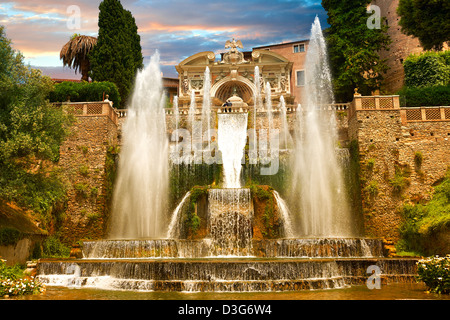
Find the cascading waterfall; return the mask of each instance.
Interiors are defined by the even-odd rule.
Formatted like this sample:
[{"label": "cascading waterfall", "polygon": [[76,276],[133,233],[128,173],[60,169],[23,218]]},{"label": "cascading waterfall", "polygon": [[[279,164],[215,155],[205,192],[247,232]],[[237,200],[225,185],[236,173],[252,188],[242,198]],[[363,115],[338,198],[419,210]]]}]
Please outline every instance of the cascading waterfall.
[{"label": "cascading waterfall", "polygon": [[349,216],[350,212],[348,207],[341,169],[336,158],[336,144],[337,138],[335,120],[335,111],[327,106],[334,102],[325,41],[322,32],[319,20],[317,16],[312,27],[310,41],[306,57],[306,82],[302,104],[303,110],[298,112],[297,135],[294,153],[291,202],[296,211],[300,213],[297,234],[301,236],[325,237],[336,236],[351,236]]},{"label": "cascading waterfall", "polygon": [[291,214],[290,213],[288,207],[286,203],[281,197],[277,191],[273,190],[274,197],[275,197],[278,209],[281,215],[282,221],[283,219],[283,224],[285,233],[285,237],[290,238],[292,238],[294,235],[292,228]]},{"label": "cascading waterfall", "polygon": [[248,113],[238,113],[234,114],[218,114],[218,148],[222,155],[224,188],[241,188],[240,179],[240,175],[242,167],[241,163],[244,153],[244,149],[246,142]]},{"label": "cascading waterfall", "polygon": [[[284,238],[266,239],[252,229],[257,226],[251,189],[241,188],[240,175],[247,135],[247,113],[232,113],[218,114],[218,148],[222,154],[224,189],[208,189],[208,198],[200,197],[194,209],[201,221],[201,232],[193,241],[190,233],[181,234],[179,227],[186,227],[184,219],[192,213],[191,192],[186,193],[173,212],[168,228],[164,229],[168,188],[168,143],[166,135],[164,105],[158,55],[153,56],[149,66],[138,74],[130,108],[123,128],[124,138],[114,196],[110,240],[83,241],[81,247],[83,259],[41,259],[38,264],[37,279],[48,285],[126,290],[216,292],[251,292],[338,288],[354,284],[363,284],[368,276],[368,267],[378,266],[382,271],[383,281],[413,281],[417,274],[417,258],[383,258],[384,247],[381,239],[355,238],[349,230],[350,224],[340,168],[348,159],[348,150],[335,151],[336,131],[334,110],[326,108],[333,100],[325,46],[317,17],[313,26],[308,50],[304,110],[298,112],[292,177],[291,212],[299,212],[300,216],[291,216],[288,206],[276,190],[273,194],[284,229]],[[195,121],[196,108],[195,93],[192,89],[189,118],[195,152],[201,152],[202,121]],[[256,129],[256,111],[262,109],[259,68],[255,67],[256,93],[254,111],[254,123]],[[285,146],[289,140],[284,98],[280,97],[280,105]],[[267,116],[270,130],[274,130],[269,82],[266,87]],[[203,128],[209,129],[211,124],[204,121],[209,105],[207,101],[202,113]],[[177,97],[174,101],[175,129],[179,126]],[[209,70],[205,70],[205,93],[204,100],[208,100],[208,88]],[[193,179],[197,172],[193,169],[188,177]],[[166,232],[167,240],[161,237],[162,230]]]},{"label": "cascading waterfall", "polygon": [[168,140],[166,134],[164,104],[164,96],[162,92],[162,82],[159,64],[159,53],[152,56],[148,66],[137,74],[136,83],[127,117],[123,126],[123,144],[120,156],[117,178],[114,191],[112,206],[112,212],[109,237],[114,238],[142,238],[146,237],[155,238],[163,236],[164,232],[168,189]]},{"label": "cascading waterfall", "polygon": [[179,230],[177,225],[179,222],[179,216],[182,209],[186,202],[189,198],[192,192],[188,191],[175,209],[172,215],[171,221],[169,225],[167,234],[167,238],[172,239],[178,238],[178,234]]},{"label": "cascading waterfall", "polygon": [[208,199],[209,204],[210,226],[210,233],[212,241],[211,248],[211,255],[216,256],[247,256],[251,254],[252,226],[253,209],[250,189],[233,189],[210,189]]}]

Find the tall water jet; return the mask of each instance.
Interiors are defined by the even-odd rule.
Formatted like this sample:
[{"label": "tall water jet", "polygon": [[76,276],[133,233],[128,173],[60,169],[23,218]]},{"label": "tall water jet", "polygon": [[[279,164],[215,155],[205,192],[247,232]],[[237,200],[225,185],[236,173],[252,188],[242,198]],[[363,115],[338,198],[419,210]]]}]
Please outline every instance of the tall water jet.
[{"label": "tall water jet", "polygon": [[291,198],[295,212],[299,212],[299,220],[297,232],[299,236],[318,236],[322,237],[337,236],[353,236],[342,172],[336,157],[337,138],[335,120],[335,109],[328,107],[334,101],[326,46],[318,17],[316,17],[312,26],[310,40],[306,58],[306,81],[302,103],[302,110],[298,112],[297,130],[292,178]]},{"label": "tall water jet", "polygon": [[247,113],[238,113],[234,114],[219,114],[218,131],[218,148],[222,155],[224,188],[241,188],[240,179],[240,175],[242,167],[241,163],[244,153],[244,148],[246,143],[247,133]]},{"label": "tall water jet", "polygon": [[123,126],[123,143],[119,162],[118,173],[113,196],[111,223],[109,237],[114,238],[155,238],[163,236],[165,223],[164,218],[166,211],[169,175],[168,160],[168,141],[166,133],[161,74],[159,64],[159,54],[157,53],[151,57],[149,65],[137,74],[135,86],[127,116]]},{"label": "tall water jet", "polygon": [[202,128],[205,133],[205,137],[208,143],[207,146],[207,150],[210,151],[211,135],[210,128],[211,130],[211,100],[210,91],[211,85],[210,70],[207,66],[204,73],[203,95],[202,112]]},{"label": "tall water jet", "polygon": [[253,153],[254,151],[254,156],[256,159],[257,151],[257,136],[256,132],[257,128],[257,113],[261,108],[262,103],[261,90],[260,74],[259,67],[255,66],[254,76],[255,90],[253,99],[254,103],[253,117],[254,131],[255,129],[253,143],[254,148]]},{"label": "tall water jet", "polygon": [[191,90],[190,101],[190,105],[188,113],[189,119],[189,123],[191,126],[191,131],[193,131],[193,129],[195,118],[196,108],[195,91],[193,90]]},{"label": "tall water jet", "polygon": [[283,96],[281,96],[280,99],[280,108],[281,122],[282,128],[281,126],[283,140],[284,144],[283,143],[284,149],[288,149],[289,145],[291,139],[288,126],[287,117],[287,110],[285,100]]},{"label": "tall water jet", "polygon": [[269,135],[273,130],[273,113],[272,109],[271,92],[271,86],[269,82],[267,82],[265,88],[265,92],[266,108],[268,123],[268,129]]},{"label": "tall water jet", "polygon": [[[175,132],[178,132],[178,128],[180,119],[178,101],[178,96],[174,96],[173,101],[173,110],[175,117]],[[176,140],[176,144],[175,149],[177,153],[178,151],[178,137]]]}]

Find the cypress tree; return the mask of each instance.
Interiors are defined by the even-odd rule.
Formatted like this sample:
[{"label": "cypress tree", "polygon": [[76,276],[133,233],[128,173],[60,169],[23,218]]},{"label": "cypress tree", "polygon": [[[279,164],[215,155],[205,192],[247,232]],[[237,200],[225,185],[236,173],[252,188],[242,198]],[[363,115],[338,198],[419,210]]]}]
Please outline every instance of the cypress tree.
[{"label": "cypress tree", "polygon": [[92,71],[91,78],[95,81],[110,81],[117,85],[123,104],[126,104],[128,96],[131,92],[137,70],[143,67],[143,60],[140,42],[140,38],[135,20],[130,11],[125,10],[119,0],[103,0],[99,6],[99,19],[98,23],[99,29],[97,44],[91,52],[90,59]]},{"label": "cypress tree", "polygon": [[387,33],[388,27],[384,22],[385,18],[381,18],[379,28],[369,28],[367,24],[369,18],[372,14],[367,12],[367,7],[371,2],[371,0],[322,0],[322,5],[327,12],[328,16],[327,20],[330,26],[325,32],[328,45],[330,60],[330,64],[333,76],[333,84],[337,101],[351,101],[353,96],[354,88],[358,88],[360,93],[364,95],[369,95],[374,91],[380,88],[383,80],[383,73],[387,72],[388,67],[383,59],[381,59],[379,53],[381,49],[389,49],[390,39]]}]

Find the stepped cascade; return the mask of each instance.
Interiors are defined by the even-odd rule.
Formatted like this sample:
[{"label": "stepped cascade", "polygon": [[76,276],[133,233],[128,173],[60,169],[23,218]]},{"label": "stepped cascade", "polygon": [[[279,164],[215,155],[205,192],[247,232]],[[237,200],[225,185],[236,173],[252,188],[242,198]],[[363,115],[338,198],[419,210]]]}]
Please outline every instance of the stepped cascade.
[{"label": "stepped cascade", "polygon": [[[306,79],[315,80],[306,86],[309,92],[295,123],[295,134],[291,135],[286,117],[287,109],[285,100],[281,95],[278,113],[271,97],[271,84],[260,80],[260,67],[255,67],[254,81],[257,86],[249,97],[254,96],[252,109],[238,96],[240,90],[235,86],[230,100],[234,105],[218,108],[211,107],[211,72],[206,66],[201,84],[197,79],[188,95],[190,104],[184,120],[190,130],[191,141],[173,139],[175,153],[169,154],[169,148],[158,55],[153,56],[150,63],[138,76],[130,110],[124,126],[124,145],[120,155],[118,176],[115,187],[109,239],[81,242],[81,255],[74,259],[40,259],[37,274],[39,280],[49,285],[73,287],[90,287],[115,290],[234,292],[275,291],[340,288],[367,282],[369,266],[379,268],[381,281],[412,281],[416,274],[416,259],[386,258],[382,239],[357,237],[351,221],[341,165],[349,155],[335,150],[336,134],[334,111],[321,107],[333,101],[325,45],[317,17],[312,28]],[[292,154],[287,181],[289,192],[278,190],[271,186],[250,184],[244,177],[245,168],[261,168],[260,178],[275,173],[267,168],[267,159],[278,159],[279,147]],[[196,170],[212,170],[218,166],[221,172],[208,175],[208,182],[193,188],[193,181],[187,181],[174,204],[169,204],[169,170],[178,172],[170,180],[180,180],[182,169],[191,172],[186,180],[195,180]],[[244,62],[235,41],[226,44],[232,49],[224,55],[224,61],[234,66]],[[174,101],[175,119],[174,128],[178,135],[182,122],[178,98]],[[202,112],[197,104],[199,90],[203,90]],[[215,159],[217,163],[201,163],[205,155]],[[230,87],[236,84],[237,73],[232,73]],[[180,146],[187,146],[181,162]],[[279,128],[281,143],[276,139]]]}]

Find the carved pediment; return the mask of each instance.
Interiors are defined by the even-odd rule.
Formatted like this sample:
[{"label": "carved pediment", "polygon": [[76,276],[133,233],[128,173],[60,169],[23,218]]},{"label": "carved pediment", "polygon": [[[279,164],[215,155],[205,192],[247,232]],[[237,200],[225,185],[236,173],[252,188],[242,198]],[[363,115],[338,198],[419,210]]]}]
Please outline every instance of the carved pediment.
[{"label": "carved pediment", "polygon": [[262,63],[289,63],[289,60],[287,59],[283,56],[274,52],[267,50],[256,50],[252,52],[252,55],[253,59],[257,59]]},{"label": "carved pediment", "polygon": [[193,55],[187,58],[180,63],[180,66],[189,66],[202,65],[206,65],[215,60],[215,56],[214,52],[210,51],[206,51],[208,52],[201,52]]}]

